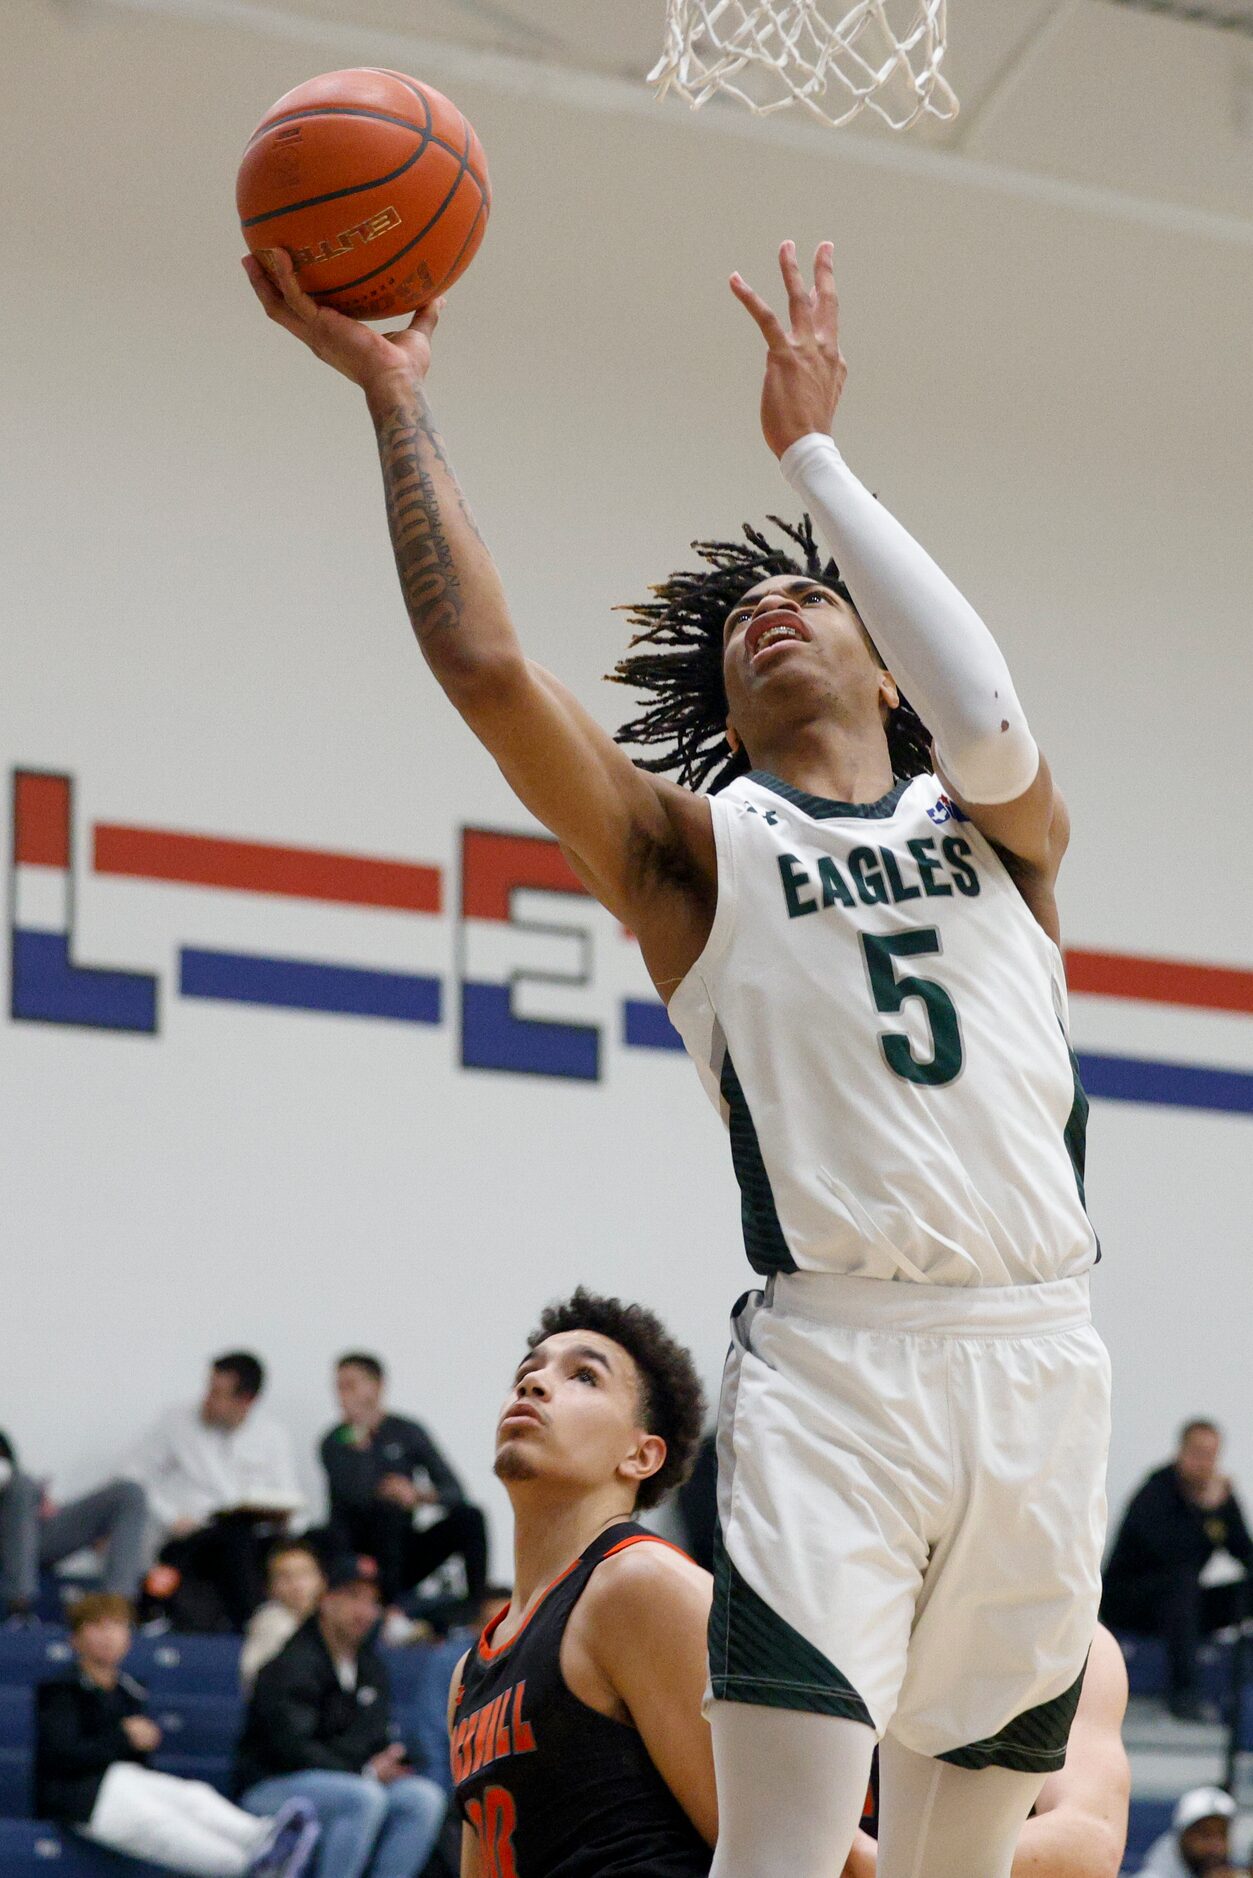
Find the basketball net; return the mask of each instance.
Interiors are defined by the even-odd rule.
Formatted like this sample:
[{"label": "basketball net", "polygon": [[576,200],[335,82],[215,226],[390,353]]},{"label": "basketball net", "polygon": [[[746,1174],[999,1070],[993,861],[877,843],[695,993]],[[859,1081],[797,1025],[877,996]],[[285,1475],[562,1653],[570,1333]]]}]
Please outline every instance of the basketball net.
[{"label": "basketball net", "polygon": [[843,9],[837,18],[824,18],[820,0],[667,0],[666,38],[662,57],[648,77],[661,97],[671,88],[697,108],[721,91],[747,105],[755,114],[769,114],[799,103],[829,127],[842,126],[867,107],[894,129],[905,129],[926,113],[945,121],[957,115],[958,101],[940,71],[946,44],[946,0],[827,0],[828,13]]}]

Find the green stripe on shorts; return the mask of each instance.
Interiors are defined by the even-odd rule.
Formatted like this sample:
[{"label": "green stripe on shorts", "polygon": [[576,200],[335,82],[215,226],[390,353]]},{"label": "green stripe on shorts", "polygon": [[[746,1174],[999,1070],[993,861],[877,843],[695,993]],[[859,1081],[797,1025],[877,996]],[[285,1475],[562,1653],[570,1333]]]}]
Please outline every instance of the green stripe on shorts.
[{"label": "green stripe on shorts", "polygon": [[868,1707],[851,1683],[817,1648],[781,1617],[748,1585],[729,1558],[719,1528],[715,1540],[714,1594],[708,1633],[712,1693],[715,1699],[836,1716],[874,1726]]},{"label": "green stripe on shorts", "polygon": [[937,1756],[941,1761],[966,1769],[997,1767],[1028,1773],[1049,1773],[1060,1770],[1064,1762],[1069,1734],[1081,1692],[1087,1661],[1073,1684],[1061,1694],[1020,1714],[990,1738]]}]

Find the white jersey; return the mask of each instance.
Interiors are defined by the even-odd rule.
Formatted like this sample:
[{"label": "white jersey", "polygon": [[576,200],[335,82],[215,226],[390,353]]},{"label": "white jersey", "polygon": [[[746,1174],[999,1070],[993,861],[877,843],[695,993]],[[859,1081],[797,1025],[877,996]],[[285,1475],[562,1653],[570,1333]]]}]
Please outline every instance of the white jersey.
[{"label": "white jersey", "polygon": [[671,998],[669,1013],[729,1129],[749,1260],[758,1272],[821,1271],[950,1286],[1007,1286],[1051,1281],[1087,1271],[1100,1254],[1082,1199],[1086,1104],[1069,1042],[1062,956],[1033,917],[995,851],[928,774],[900,783],[878,802],[850,806],[806,794],[757,771],[711,799],[718,872],[717,912],[704,950]]}]

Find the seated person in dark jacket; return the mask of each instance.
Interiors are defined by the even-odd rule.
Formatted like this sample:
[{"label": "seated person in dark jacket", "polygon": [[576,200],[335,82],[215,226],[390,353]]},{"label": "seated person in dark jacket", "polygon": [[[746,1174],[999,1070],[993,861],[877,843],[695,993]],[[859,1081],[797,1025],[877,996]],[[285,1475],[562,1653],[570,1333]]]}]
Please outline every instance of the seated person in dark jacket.
[{"label": "seated person in dark jacket", "polygon": [[257,1675],[238,1754],[235,1784],[244,1808],[266,1815],[296,1796],[312,1803],[323,1829],[319,1871],[332,1878],[415,1878],[431,1854],[447,1805],[442,1787],[414,1771],[406,1746],[393,1735],[388,1678],[380,1655],[367,1641],[382,1612],[374,1561],[349,1557],[335,1562],[316,1611]]},{"label": "seated person in dark jacket", "polygon": [[[330,1508],[329,1525],[332,1548],[359,1551],[377,1559],[384,1602],[391,1605],[454,1554],[464,1560],[468,1600],[477,1606],[485,1591],[487,1558],[486,1528],[481,1510],[467,1503],[461,1483],[429,1435],[418,1423],[387,1412],[384,1400],[385,1372],[377,1357],[356,1352],[339,1359],[334,1382],[345,1420],[325,1436],[320,1451],[327,1478]],[[415,1528],[413,1514],[419,1505],[440,1505],[445,1516],[423,1529]],[[414,1480],[420,1471],[428,1484]]]},{"label": "seated person in dark jacket", "polygon": [[1227,1582],[1218,1583],[1212,1562],[1216,1554],[1227,1554],[1248,1572],[1253,1562],[1253,1543],[1229,1479],[1219,1471],[1222,1436],[1215,1423],[1198,1418],[1184,1425],[1174,1461],[1148,1476],[1127,1507],[1105,1571],[1101,1618],[1113,1627],[1159,1636],[1166,1641],[1169,1661],[1169,1698],[1172,1712],[1186,1719],[1199,1716],[1196,1657],[1198,1642],[1218,1628],[1236,1622],[1249,1611],[1248,1580],[1227,1566]]},{"label": "seated person in dark jacket", "polygon": [[35,1800],[38,1815],[72,1826],[93,1842],[201,1878],[236,1878],[243,1874],[267,1874],[274,1878],[297,1878],[309,1867],[319,1832],[310,1806],[298,1802],[261,1819],[240,1809],[205,1783],[163,1774],[147,1766],[161,1742],[161,1730],[145,1713],[145,1691],[120,1669],[132,1641],[131,1610],[120,1594],[99,1593],[82,1598],[70,1616],[76,1668],[38,1689]]}]

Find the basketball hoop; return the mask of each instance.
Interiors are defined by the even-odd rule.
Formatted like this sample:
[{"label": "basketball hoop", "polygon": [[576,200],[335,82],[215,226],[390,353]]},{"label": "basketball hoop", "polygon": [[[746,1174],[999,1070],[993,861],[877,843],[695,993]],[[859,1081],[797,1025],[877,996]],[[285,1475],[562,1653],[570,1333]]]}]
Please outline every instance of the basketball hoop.
[{"label": "basketball hoop", "polygon": [[957,115],[958,101],[940,72],[946,44],[946,0],[825,0],[829,12],[845,9],[830,20],[820,10],[824,0],[667,0],[666,38],[662,57],[648,77],[661,97],[671,88],[697,108],[722,91],[763,116],[799,103],[826,125],[838,128],[868,107],[894,129],[905,129],[926,113],[945,121]]}]

